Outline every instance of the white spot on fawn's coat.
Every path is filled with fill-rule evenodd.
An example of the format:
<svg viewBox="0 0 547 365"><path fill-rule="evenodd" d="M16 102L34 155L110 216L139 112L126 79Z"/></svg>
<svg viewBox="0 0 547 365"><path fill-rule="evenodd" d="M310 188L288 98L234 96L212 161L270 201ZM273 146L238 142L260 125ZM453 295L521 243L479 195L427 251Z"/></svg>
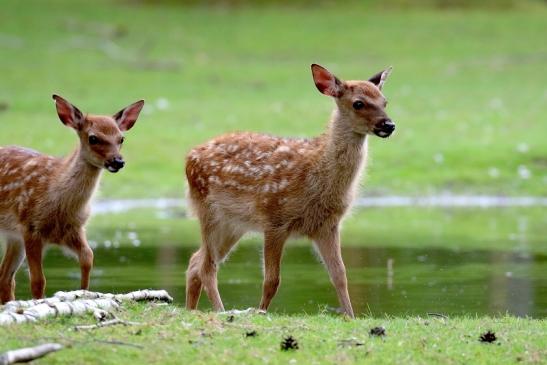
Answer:
<svg viewBox="0 0 547 365"><path fill-rule="evenodd" d="M285 145L282 145L276 148L278 149L275 150L275 154L276 153L290 152L290 147Z"/></svg>

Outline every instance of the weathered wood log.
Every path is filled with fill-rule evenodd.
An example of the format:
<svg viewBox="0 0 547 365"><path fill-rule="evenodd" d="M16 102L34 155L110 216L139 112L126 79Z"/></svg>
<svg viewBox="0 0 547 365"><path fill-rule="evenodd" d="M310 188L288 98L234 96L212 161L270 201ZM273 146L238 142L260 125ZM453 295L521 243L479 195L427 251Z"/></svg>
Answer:
<svg viewBox="0 0 547 365"><path fill-rule="evenodd" d="M12 364L32 361L36 359L40 358L50 353L58 351L64 347L60 344L54 343L49 343L47 344L39 345L39 346L8 351L3 354L0 354L0 365L8 365Z"/></svg>
<svg viewBox="0 0 547 365"><path fill-rule="evenodd" d="M2 312L11 311L17 311L45 303L71 302L80 299L114 299L121 302L130 300L135 301L153 301L153 300L171 303L174 299L164 290L150 290L146 289L123 294L117 294L93 292L84 290L79 290L67 292L62 291L56 292L52 298L28 300L24 301L11 301L5 304L1 309Z"/></svg>
<svg viewBox="0 0 547 365"><path fill-rule="evenodd" d="M19 324L19 323L34 322L50 317L61 316L80 315L94 312L96 309L111 310L119 308L119 303L113 299L96 299L94 300L82 299L69 302L45 302L25 309L21 309L17 311L10 311L0 312L0 325Z"/></svg>
<svg viewBox="0 0 547 365"><path fill-rule="evenodd" d="M126 294L106 294L79 290L71 292L59 292L55 294L53 298L48 298L39 300L19 301L8 302L0 311L0 325L6 325L18 323L34 322L48 317L57 316L81 315L89 312L94 313L98 310L103 310L107 311L117 309L122 302L131 301L152 301L156 300L160 301L169 302L173 301L172 297L164 290L145 290L137 291Z"/></svg>

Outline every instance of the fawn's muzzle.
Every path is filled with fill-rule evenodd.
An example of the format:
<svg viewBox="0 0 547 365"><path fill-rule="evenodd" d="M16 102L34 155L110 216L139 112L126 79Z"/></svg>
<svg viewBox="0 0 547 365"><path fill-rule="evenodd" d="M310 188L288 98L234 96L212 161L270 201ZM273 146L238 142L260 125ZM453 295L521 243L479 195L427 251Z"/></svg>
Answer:
<svg viewBox="0 0 547 365"><path fill-rule="evenodd" d="M389 119L383 119L383 120L376 124L376 125L373 131L376 135L382 138L386 138L388 137L394 132L395 128L395 123Z"/></svg>
<svg viewBox="0 0 547 365"><path fill-rule="evenodd" d="M105 163L105 168L110 172L115 173L117 172L124 167L125 163L123 159L120 157L115 157Z"/></svg>

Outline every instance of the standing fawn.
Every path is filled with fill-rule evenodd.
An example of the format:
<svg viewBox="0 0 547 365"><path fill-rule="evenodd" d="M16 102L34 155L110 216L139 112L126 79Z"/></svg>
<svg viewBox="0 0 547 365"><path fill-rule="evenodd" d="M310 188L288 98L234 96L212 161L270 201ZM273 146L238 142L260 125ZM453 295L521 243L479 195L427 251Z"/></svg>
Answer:
<svg viewBox="0 0 547 365"><path fill-rule="evenodd" d="M144 104L142 100L130 105L113 116L85 115L77 108L61 97L54 95L58 116L63 124L74 129L77 133L80 141L78 148L66 158L54 158L28 149L17 147L0 148L0 233L6 237L7 243L0 269L0 302L4 303L14 299L15 281L15 274L26 256L30 273L31 291L33 298L43 298L45 290L45 279L42 266L42 257L45 245L49 243L55 243L67 249L78 257L81 270L81 289L88 289L90 273L93 263L93 253L87 242L84 226L89 216L89 202L98 184L103 168L115 173L125 166L120 151L124 139L122 132L129 130L135 123Z"/></svg>
<svg viewBox="0 0 547 365"><path fill-rule="evenodd" d="M285 242L290 235L304 235L313 240L328 271L344 313L350 317L354 316L347 288L346 270L341 255L339 232L341 220L354 198L367 148L366 137L373 133L382 138L388 137L396 128L385 112L386 100L381 91L390 69L381 72L366 81L341 81L323 67L313 64L311 68L315 84L321 93L334 98L336 105L327 132L314 139L292 139L252 133L226 134L193 149L187 157L186 173L189 184L189 203L200 222L202 238L201 248L191 256L187 272L186 305L189 310L196 308L203 287L215 311L224 310L217 286L218 266L243 234L250 230L264 232L264 280L260 309L266 311L280 284L280 263Z"/></svg>

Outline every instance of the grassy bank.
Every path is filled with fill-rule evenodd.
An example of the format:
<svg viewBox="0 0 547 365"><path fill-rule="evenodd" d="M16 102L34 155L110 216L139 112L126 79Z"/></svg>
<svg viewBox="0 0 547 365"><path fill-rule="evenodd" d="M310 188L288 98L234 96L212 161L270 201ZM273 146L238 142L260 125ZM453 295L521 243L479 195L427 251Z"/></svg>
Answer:
<svg viewBox="0 0 547 365"><path fill-rule="evenodd" d="M540 122L545 116L547 73L540 72L547 50L543 35L546 24L547 8L538 1L534 6L495 11L479 8L466 11L421 7L415 10L391 8L387 12L369 2L310 7L281 5L225 7L155 5L124 1L20 1L4 0L0 17L0 51L9 57L0 57L0 66L4 75L0 89L0 145L20 144L53 154L67 154L76 142L72 132L60 125L50 95L55 92L67 97L84 111L113 113L136 99L145 98L148 104L135 129L129 132L125 149L128 166L121 174L104 176L103 197L183 196L183 155L194 145L226 131L249 130L292 136L313 136L323 131L333 103L315 90L308 67L313 62L324 64L343 78L366 78L390 64L395 70L384 91L391 102L387 111L398 124L396 135L387 141L371 138L371 155L365 192L372 194L424 194L444 191L513 194L544 194L547 182L545 137L547 124Z"/></svg>
<svg viewBox="0 0 547 365"><path fill-rule="evenodd" d="M511 317L489 318L442 318L430 316L403 318L361 318L349 322L340 317L325 314L293 316L271 315L237 315L230 319L228 315L209 313L190 313L178 307L166 306L132 305L117 314L124 319L141 322L143 325L110 327L89 331L73 331L73 325L95 323L92 318L55 319L36 325L23 325L8 327L0 332L0 351L47 342L58 342L68 347L58 353L53 354L40 362L46 364L94 363L99 364L123 363L142 364L156 363L167 364L193 363L238 364L347 364L354 363L399 364L540 364L547 355L547 321ZM295 338L299 346L298 350L281 351L280 344L283 338L290 335ZM493 343L481 343L478 337L489 329L496 334L497 340ZM370 328L384 326L386 335L379 337L369 335ZM246 336L254 330L257 336Z"/></svg>

